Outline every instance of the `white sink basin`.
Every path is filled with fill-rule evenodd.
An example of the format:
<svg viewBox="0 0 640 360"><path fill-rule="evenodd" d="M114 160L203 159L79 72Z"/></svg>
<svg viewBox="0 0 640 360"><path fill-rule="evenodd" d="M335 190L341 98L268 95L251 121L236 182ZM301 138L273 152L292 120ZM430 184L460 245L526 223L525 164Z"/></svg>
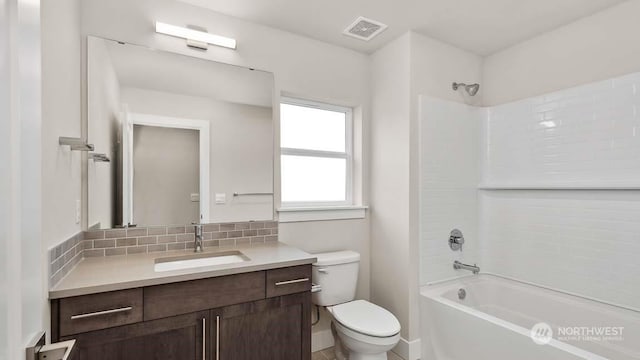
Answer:
<svg viewBox="0 0 640 360"><path fill-rule="evenodd" d="M154 272L161 272L179 270L220 265L224 265L249 261L249 258L239 251L230 251L226 252L205 254L198 254L182 256L162 258L155 259Z"/></svg>

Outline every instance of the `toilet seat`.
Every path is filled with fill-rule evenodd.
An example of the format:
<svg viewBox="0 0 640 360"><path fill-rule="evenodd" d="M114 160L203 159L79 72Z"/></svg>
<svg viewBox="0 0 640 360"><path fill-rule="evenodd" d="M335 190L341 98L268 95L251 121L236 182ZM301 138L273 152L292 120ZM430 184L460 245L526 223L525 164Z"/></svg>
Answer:
<svg viewBox="0 0 640 360"><path fill-rule="evenodd" d="M381 307L364 300L357 300L326 308L337 322L343 327L355 332L368 336L381 338L394 337L399 333L401 328L399 322L395 316L387 310Z"/></svg>

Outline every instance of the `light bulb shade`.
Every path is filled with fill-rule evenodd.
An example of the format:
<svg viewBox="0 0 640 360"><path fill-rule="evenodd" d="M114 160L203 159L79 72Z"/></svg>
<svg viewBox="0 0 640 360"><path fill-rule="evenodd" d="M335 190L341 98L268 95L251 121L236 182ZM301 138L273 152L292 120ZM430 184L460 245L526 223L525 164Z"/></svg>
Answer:
<svg viewBox="0 0 640 360"><path fill-rule="evenodd" d="M236 40L222 36L178 26L168 24L160 22L156 22L156 32L159 33L194 41L209 44L228 48L232 49L236 49Z"/></svg>

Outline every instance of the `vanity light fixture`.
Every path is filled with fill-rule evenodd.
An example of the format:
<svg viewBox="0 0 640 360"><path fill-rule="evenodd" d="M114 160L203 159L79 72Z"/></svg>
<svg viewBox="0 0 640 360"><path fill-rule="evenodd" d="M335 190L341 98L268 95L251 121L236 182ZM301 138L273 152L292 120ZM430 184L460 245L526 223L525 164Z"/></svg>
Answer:
<svg viewBox="0 0 640 360"><path fill-rule="evenodd" d="M193 26L187 27L181 27L160 22L156 22L156 32L159 33L172 36L186 39L188 46L206 50L209 44L224 47L236 50L236 40L234 39L218 35L208 33L205 29L197 28Z"/></svg>

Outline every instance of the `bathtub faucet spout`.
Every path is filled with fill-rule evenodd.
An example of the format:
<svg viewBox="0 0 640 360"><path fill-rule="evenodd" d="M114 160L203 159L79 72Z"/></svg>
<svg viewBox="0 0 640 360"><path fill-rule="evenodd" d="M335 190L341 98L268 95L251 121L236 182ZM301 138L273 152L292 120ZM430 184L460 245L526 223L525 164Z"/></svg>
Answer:
<svg viewBox="0 0 640 360"><path fill-rule="evenodd" d="M478 274L480 270L480 269L476 264L472 265L465 264L460 262L456 260L455 262L454 260L453 268L457 270L464 269L464 270L468 270L473 272L473 274Z"/></svg>

